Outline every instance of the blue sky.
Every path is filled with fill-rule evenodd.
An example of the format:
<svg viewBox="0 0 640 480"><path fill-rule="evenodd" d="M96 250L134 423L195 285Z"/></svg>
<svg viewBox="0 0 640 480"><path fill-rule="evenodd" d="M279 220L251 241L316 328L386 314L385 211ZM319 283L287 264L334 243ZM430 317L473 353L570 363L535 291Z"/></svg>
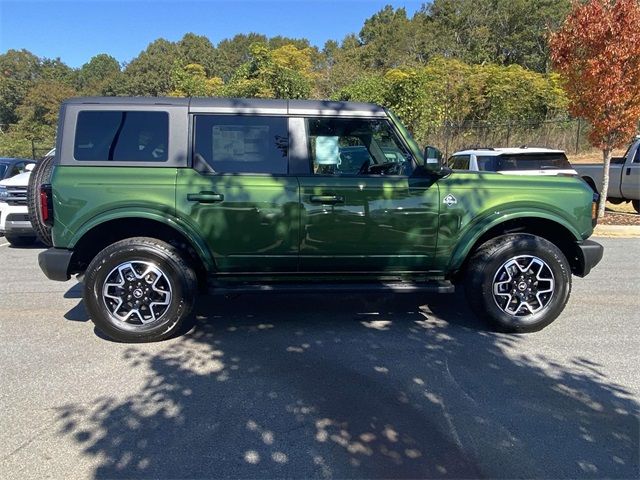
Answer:
<svg viewBox="0 0 640 480"><path fill-rule="evenodd" d="M364 21L387 4L397 7L405 7L411 16L419 8L424 0L235 0L176 0L170 1L134 0L130 1L118 0L0 0L0 54L10 49L27 49L38 56L53 58L59 57L70 66L79 67L97 53L108 53L123 63L132 59L152 41L160 37L175 41L188 32L207 36L214 44L237 33L257 32L272 36L306 37L315 45L321 47L327 39L341 40L346 34L359 31Z"/></svg>

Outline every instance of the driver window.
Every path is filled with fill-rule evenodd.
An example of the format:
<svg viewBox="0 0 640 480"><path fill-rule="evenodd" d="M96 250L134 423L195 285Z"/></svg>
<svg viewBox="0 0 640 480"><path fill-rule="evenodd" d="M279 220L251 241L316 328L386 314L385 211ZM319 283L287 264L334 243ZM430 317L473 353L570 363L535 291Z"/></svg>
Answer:
<svg viewBox="0 0 640 480"><path fill-rule="evenodd" d="M309 142L309 150L313 174L320 175L408 175L411 168L410 156L386 120L374 119L312 118L307 120Z"/></svg>

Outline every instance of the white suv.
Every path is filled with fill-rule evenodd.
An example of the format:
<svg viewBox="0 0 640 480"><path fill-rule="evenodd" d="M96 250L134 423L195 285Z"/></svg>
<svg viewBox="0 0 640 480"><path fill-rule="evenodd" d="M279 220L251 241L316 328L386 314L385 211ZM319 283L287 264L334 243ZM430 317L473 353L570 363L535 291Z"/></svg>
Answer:
<svg viewBox="0 0 640 480"><path fill-rule="evenodd" d="M26 245L34 243L36 239L36 234L29 219L27 204L27 190L33 164L29 164L24 172L4 180L0 181L0 234L3 234L8 242L13 245Z"/></svg>
<svg viewBox="0 0 640 480"><path fill-rule="evenodd" d="M447 166L456 170L483 171L519 175L578 175L572 167L563 151L544 148L533 148L521 147L519 148L488 148L472 149L455 152L447 161Z"/></svg>

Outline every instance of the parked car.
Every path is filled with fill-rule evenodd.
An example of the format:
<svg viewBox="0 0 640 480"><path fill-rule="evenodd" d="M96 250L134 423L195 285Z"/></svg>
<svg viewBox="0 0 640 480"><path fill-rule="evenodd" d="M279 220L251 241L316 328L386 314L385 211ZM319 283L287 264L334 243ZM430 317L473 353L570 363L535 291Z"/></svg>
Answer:
<svg viewBox="0 0 640 480"><path fill-rule="evenodd" d="M27 206L27 187L31 173L32 163L27 167L28 171L11 177L7 179L0 181L0 233L3 234L8 242L13 245L18 246L26 245L34 243L36 239L36 235L29 218Z"/></svg>
<svg viewBox="0 0 640 480"><path fill-rule="evenodd" d="M448 159L447 164L451 169L460 170L480 171L516 175L576 175L576 171L571 166L564 151L544 148L537 148L522 147L518 148L492 148L470 149L456 152Z"/></svg>
<svg viewBox="0 0 640 480"><path fill-rule="evenodd" d="M634 141L630 144L624 156L612 159L609 172L609 182L607 200L615 204L631 201L636 212L640 214L640 136L637 136ZM574 167L580 177L592 188L594 192L600 193L603 182L603 165L601 164L576 164Z"/></svg>
<svg viewBox="0 0 640 480"><path fill-rule="evenodd" d="M30 159L12 158L2 157L0 160L0 181L31 170L36 162Z"/></svg>
<svg viewBox="0 0 640 480"><path fill-rule="evenodd" d="M62 105L51 185L41 187L41 219L52 225L53 247L39 254L40 267L50 279L65 281L75 274L84 275L83 299L91 319L102 332L119 341L152 341L167 338L184 329L199 287L216 292L376 292L450 292L462 281L472 309L502 330L520 332L539 330L553 321L568 302L572 274L586 276L602 257L603 247L589 239L595 223L593 192L583 181L572 177L545 177L490 175L444 169L438 150L429 146L423 154L400 121L389 110L370 104L292 100L113 98L71 99ZM357 172L323 168L340 164L348 146L367 150Z"/></svg>

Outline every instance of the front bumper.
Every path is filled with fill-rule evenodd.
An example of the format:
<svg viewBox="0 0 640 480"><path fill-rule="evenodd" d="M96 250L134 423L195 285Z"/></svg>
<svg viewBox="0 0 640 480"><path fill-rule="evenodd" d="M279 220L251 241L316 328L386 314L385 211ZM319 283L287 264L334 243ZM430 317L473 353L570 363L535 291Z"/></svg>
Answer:
<svg viewBox="0 0 640 480"><path fill-rule="evenodd" d="M591 269L597 265L601 260L603 256L604 250L603 246L596 242L590 240L586 240L578 244L578 254L577 259L578 261L575 269L573 273L579 277L583 277L590 273Z"/></svg>
<svg viewBox="0 0 640 480"><path fill-rule="evenodd" d="M73 253L73 251L60 248L49 248L39 254L38 259L39 266L48 279L59 281L66 281L70 279L70 274L68 273L69 267Z"/></svg>

